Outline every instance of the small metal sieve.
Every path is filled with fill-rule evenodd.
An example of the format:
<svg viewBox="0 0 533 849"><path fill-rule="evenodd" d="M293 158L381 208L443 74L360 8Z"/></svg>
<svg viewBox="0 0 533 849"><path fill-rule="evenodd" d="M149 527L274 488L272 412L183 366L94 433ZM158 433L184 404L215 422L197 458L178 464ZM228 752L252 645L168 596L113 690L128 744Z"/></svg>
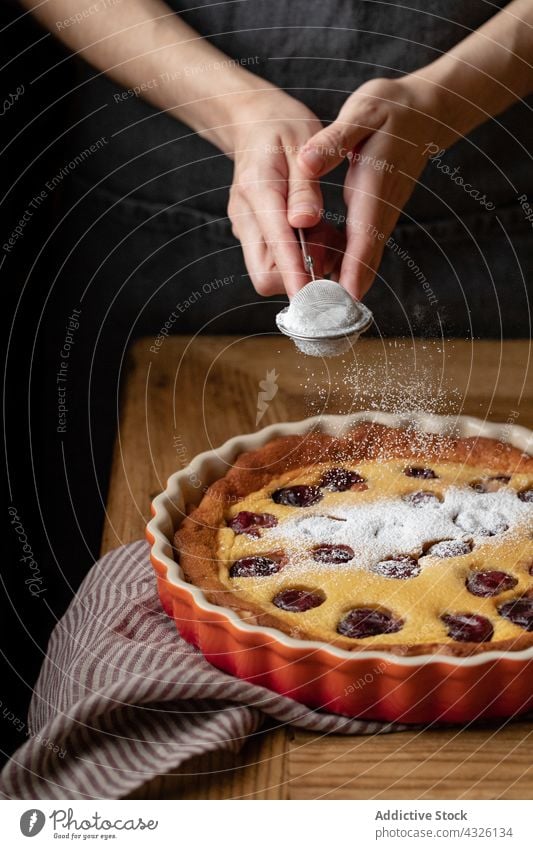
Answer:
<svg viewBox="0 0 533 849"><path fill-rule="evenodd" d="M289 305L279 312L276 318L277 326L282 333L292 338L295 344L302 352L312 356L325 357L337 356L346 352L365 330L369 328L373 320L372 312L364 305L353 299L349 293L339 284L331 280L315 278L312 258L307 249L303 232L299 230L299 234L305 266L313 280L304 286L292 299Z"/></svg>

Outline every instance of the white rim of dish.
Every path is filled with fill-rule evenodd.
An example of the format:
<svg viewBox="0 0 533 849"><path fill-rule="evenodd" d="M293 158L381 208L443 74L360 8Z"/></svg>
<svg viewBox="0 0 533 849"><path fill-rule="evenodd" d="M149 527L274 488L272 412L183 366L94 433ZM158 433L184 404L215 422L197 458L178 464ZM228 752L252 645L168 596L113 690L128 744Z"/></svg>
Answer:
<svg viewBox="0 0 533 849"><path fill-rule="evenodd" d="M319 415L295 422L273 424L254 433L232 437L218 448L199 453L191 463L168 478L165 490L152 501L154 515L147 525L147 529L154 538L151 548L153 555L167 567L167 580L192 596L199 607L206 611L224 615L236 628L244 633L272 638L289 648L311 651L316 650L325 651L338 661L369 659L381 660L404 666L416 666L436 663L454 666L478 666L500 659L519 662L533 659L533 648L517 651L488 651L468 657L457 657L435 654L400 656L388 652L368 650L361 652L345 650L322 641L296 639L275 628L250 624L244 621L232 609L209 602L200 588L185 581L181 568L172 556L173 542L165 531L165 526L174 528L175 516L178 510L173 500L180 491L182 484L194 475L200 475L205 463L216 461L230 464L244 451L255 450L274 438L290 435L303 435L313 431L338 434L360 422L369 421L395 427L415 426L425 432L454 434L461 437L482 436L511 444L529 454L533 453L533 432L522 426L505 423L487 422L473 416L444 416L432 414L400 414L367 411L346 415Z"/></svg>

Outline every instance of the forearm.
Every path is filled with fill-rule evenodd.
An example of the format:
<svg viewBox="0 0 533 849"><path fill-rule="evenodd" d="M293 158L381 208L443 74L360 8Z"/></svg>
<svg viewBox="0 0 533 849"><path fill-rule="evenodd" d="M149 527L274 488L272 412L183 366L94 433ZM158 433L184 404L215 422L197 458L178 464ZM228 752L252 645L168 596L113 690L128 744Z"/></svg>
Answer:
<svg viewBox="0 0 533 849"><path fill-rule="evenodd" d="M113 4L111 0L95 0L89 14L87 0L22 0L39 21L59 38L73 51L128 89L134 89L155 106L177 117L229 155L233 149L233 125L247 115L260 91L267 98L276 88L231 60L192 29L161 0L126 0Z"/></svg>
<svg viewBox="0 0 533 849"><path fill-rule="evenodd" d="M439 116L442 122L442 144L446 147L491 117L498 115L515 102L533 92L533 0L514 0L484 25L434 62L406 78L413 85L432 90L431 96L439 102Z"/></svg>

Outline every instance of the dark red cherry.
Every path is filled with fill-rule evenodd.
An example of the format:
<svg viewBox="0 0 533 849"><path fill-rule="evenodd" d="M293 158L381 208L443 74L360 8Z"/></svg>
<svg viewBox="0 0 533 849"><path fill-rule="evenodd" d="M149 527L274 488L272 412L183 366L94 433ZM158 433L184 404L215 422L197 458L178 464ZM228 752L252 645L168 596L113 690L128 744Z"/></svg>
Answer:
<svg viewBox="0 0 533 849"><path fill-rule="evenodd" d="M280 561L267 556L248 556L240 559L234 562L229 571L230 578L253 577L265 577L281 571L282 565Z"/></svg>
<svg viewBox="0 0 533 849"><path fill-rule="evenodd" d="M281 488L273 492L271 497L275 503L287 506L302 507L310 506L321 500L323 496L319 487L311 485L297 485L290 487Z"/></svg>
<svg viewBox="0 0 533 849"><path fill-rule="evenodd" d="M418 491L409 493L403 496L403 500L415 507L419 507L431 504L441 504L441 499L437 494L429 491Z"/></svg>
<svg viewBox="0 0 533 849"><path fill-rule="evenodd" d="M510 476L504 475L494 475L473 481L469 484L471 488L480 493L488 493L497 491L510 482Z"/></svg>
<svg viewBox="0 0 533 849"><path fill-rule="evenodd" d="M533 561L529 567L529 574L533 576Z"/></svg>
<svg viewBox="0 0 533 849"><path fill-rule="evenodd" d="M425 550L424 554L442 558L461 556L470 553L472 549L472 544L469 542L461 540L444 540L435 543Z"/></svg>
<svg viewBox="0 0 533 849"><path fill-rule="evenodd" d="M321 478L320 485L325 488L332 491L346 491L353 487L360 489L368 489L364 485L367 481L358 472L343 468L331 468L326 471Z"/></svg>
<svg viewBox="0 0 533 849"><path fill-rule="evenodd" d="M409 466L404 469L404 474L409 477L427 479L437 479L438 477L434 471L431 468L414 466Z"/></svg>
<svg viewBox="0 0 533 849"><path fill-rule="evenodd" d="M344 636L352 638L364 638L380 634L393 633L402 629L403 622L395 617L390 613L385 611L372 608L356 608L349 611L339 623L337 629L338 633Z"/></svg>
<svg viewBox="0 0 533 849"><path fill-rule="evenodd" d="M417 560L410 556L403 556L399 555L379 562L370 567L372 571L387 578L404 579L415 577L421 572L421 568Z"/></svg>
<svg viewBox="0 0 533 849"><path fill-rule="evenodd" d="M227 523L228 527L232 529L237 534L246 534L257 537L261 535L259 528L263 527L268 528L274 527L278 524L278 520L274 515L267 513L263 513L259 514L247 511L241 511Z"/></svg>
<svg viewBox="0 0 533 849"><path fill-rule="evenodd" d="M273 599L273 604L283 610L290 612L303 612L320 606L325 600L325 595L319 591L313 591L302 589L287 589L279 592Z"/></svg>
<svg viewBox="0 0 533 849"><path fill-rule="evenodd" d="M466 586L469 592L477 596L484 597L492 597L515 587L518 582L516 578L506 572L495 570L487 570L483 571L472 571L468 576L466 580Z"/></svg>
<svg viewBox="0 0 533 849"><path fill-rule="evenodd" d="M323 543L313 548L312 555L314 560L320 563L329 563L338 564L345 563L353 559L354 555L354 551L350 546L339 544L327 544Z"/></svg>
<svg viewBox="0 0 533 849"><path fill-rule="evenodd" d="M498 607L498 611L501 616L514 624L523 628L528 631L533 631L533 597L524 596L505 602Z"/></svg>
<svg viewBox="0 0 533 849"><path fill-rule="evenodd" d="M457 641L464 642L487 642L491 640L493 635L494 630L492 624L487 618L480 615L465 613L460 614L445 614L441 618L444 623L448 628L448 636Z"/></svg>
<svg viewBox="0 0 533 849"><path fill-rule="evenodd" d="M501 534L508 530L509 527L507 523L502 522L492 526L479 529L476 533L482 536L487 536L489 537Z"/></svg>
<svg viewBox="0 0 533 849"><path fill-rule="evenodd" d="M533 503L533 489L526 489L518 492L518 498L522 501L526 503Z"/></svg>

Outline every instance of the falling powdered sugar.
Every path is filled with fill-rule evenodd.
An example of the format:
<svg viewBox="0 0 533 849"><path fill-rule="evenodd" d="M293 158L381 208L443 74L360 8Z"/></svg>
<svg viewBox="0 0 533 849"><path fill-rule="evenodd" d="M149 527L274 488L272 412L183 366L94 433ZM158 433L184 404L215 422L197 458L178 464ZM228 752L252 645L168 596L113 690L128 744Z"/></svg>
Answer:
<svg viewBox="0 0 533 849"><path fill-rule="evenodd" d="M455 415L460 409L463 398L462 392L441 369L443 350L437 343L421 345L417 356L404 344L394 340L385 343L383 351L377 351L372 359L348 355L337 361L338 365L313 363L312 368L305 363L298 364L302 377L301 384L308 414L313 415L323 412L346 415L361 410L392 413L408 417L420 414L436 414Z"/></svg>

